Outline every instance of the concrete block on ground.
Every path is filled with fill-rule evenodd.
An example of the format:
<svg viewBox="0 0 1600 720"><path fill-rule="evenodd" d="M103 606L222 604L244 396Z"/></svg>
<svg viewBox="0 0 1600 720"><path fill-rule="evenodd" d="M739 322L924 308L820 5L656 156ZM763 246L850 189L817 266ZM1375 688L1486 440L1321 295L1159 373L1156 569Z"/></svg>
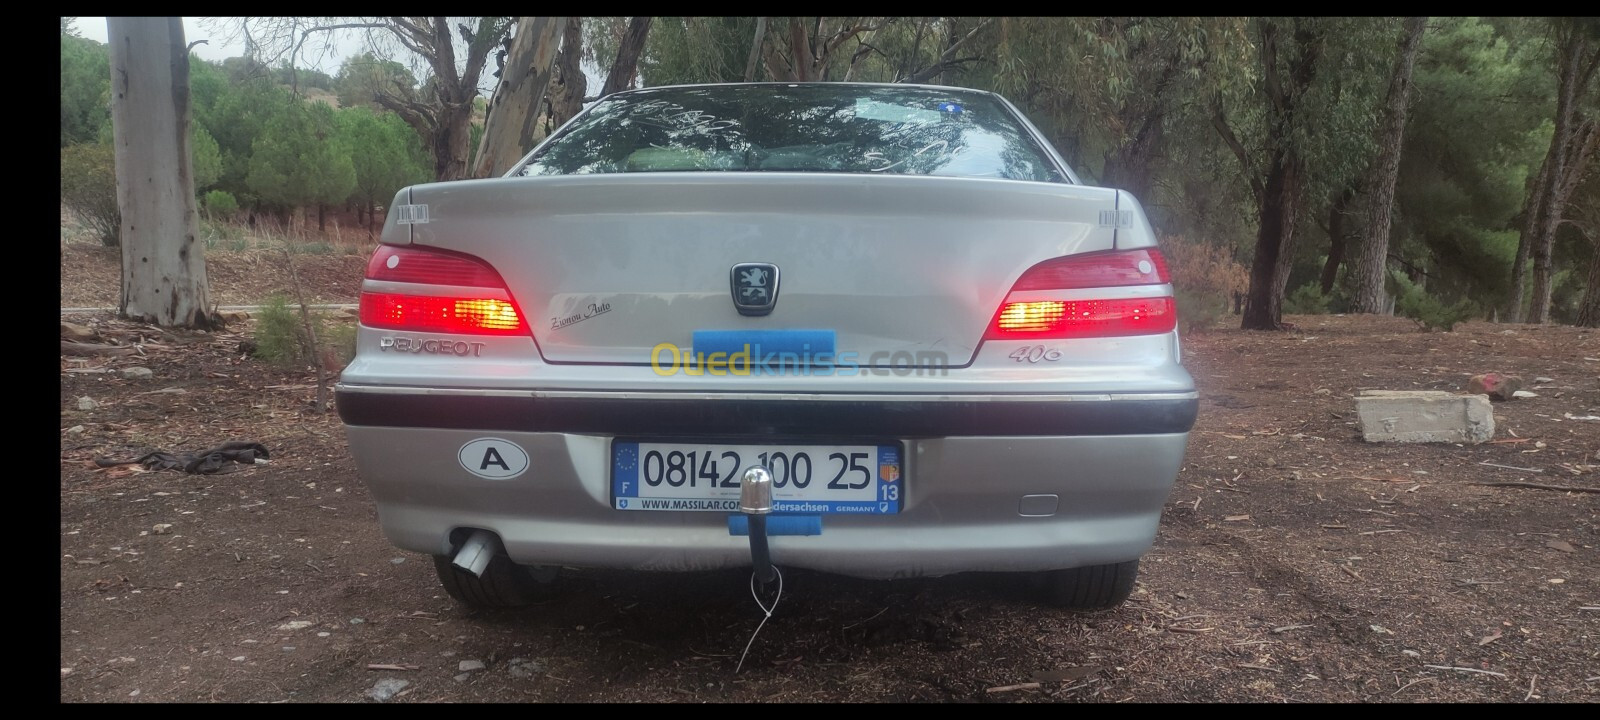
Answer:
<svg viewBox="0 0 1600 720"><path fill-rule="evenodd" d="M1364 440L1370 442L1439 443L1461 443L1478 444L1492 439L1494 432L1493 412L1488 396L1473 394L1459 394L1442 391L1365 391L1355 399Z"/></svg>

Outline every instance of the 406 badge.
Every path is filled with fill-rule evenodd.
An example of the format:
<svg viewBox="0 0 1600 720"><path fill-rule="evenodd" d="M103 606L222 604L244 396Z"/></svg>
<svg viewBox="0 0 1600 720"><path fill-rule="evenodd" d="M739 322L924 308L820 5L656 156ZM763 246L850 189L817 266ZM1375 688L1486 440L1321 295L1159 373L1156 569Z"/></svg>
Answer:
<svg viewBox="0 0 1600 720"><path fill-rule="evenodd" d="M1017 362L1038 363L1042 361L1047 362L1054 362L1060 360L1063 355L1061 350L1041 345L1023 346L1007 356Z"/></svg>

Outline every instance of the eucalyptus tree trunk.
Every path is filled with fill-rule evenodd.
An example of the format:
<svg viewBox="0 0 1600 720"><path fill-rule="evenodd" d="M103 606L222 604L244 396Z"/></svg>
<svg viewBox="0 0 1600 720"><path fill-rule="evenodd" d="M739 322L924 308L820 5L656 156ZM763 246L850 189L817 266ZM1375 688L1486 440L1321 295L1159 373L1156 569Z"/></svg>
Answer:
<svg viewBox="0 0 1600 720"><path fill-rule="evenodd" d="M472 176L480 178L499 176L511 168L533 145L533 134L542 110L544 96L554 70L555 58L568 19L564 17L520 17L497 87L487 110L484 133L474 160Z"/></svg>
<svg viewBox="0 0 1600 720"><path fill-rule="evenodd" d="M549 91L550 121L549 131L553 132L582 110L584 98L587 92L587 79L581 67L583 52L582 17L568 17L562 40L562 46L556 62L555 89Z"/></svg>
<svg viewBox="0 0 1600 720"><path fill-rule="evenodd" d="M490 52L501 45L507 21L499 16L469 19L473 24L458 21L452 26L450 17L430 17L392 17L376 24L388 29L402 45L419 56L428 64L431 76L420 94L379 92L375 96L376 102L398 115L422 136L434 161L434 179L441 181L469 178L474 167L470 141L474 98L478 96L478 84ZM458 36L465 42L465 57L457 58L456 43Z"/></svg>
<svg viewBox="0 0 1600 720"><path fill-rule="evenodd" d="M1276 330L1281 328L1282 307L1293 257L1294 233L1303 182L1298 164L1290 154L1281 151L1275 153L1260 197L1258 234L1251 270L1249 290L1241 320L1241 329Z"/></svg>
<svg viewBox="0 0 1600 720"><path fill-rule="evenodd" d="M611 66L605 83L599 96L604 97L613 93L633 87L635 78L647 35L653 19L652 17L632 17L627 30L619 45L618 52Z"/></svg>
<svg viewBox="0 0 1600 720"><path fill-rule="evenodd" d="M197 241L198 221L190 155L188 52L180 17L108 17L107 26L110 51L112 113L118 202L121 212L122 283L119 311L127 317L164 326L212 327L203 243Z"/></svg>
<svg viewBox="0 0 1600 720"><path fill-rule="evenodd" d="M1241 320L1241 330L1282 330L1281 314L1293 257L1296 221L1304 199L1306 164L1291 133L1297 106L1314 79L1322 42L1321 34L1296 26L1293 32L1298 50L1287 64L1287 75L1282 72L1278 59L1281 31L1274 20L1257 20L1260 31L1260 54L1269 107L1269 150L1263 179L1250 161L1247 151L1227 124L1219 107L1214 123L1245 169L1257 202L1259 224L1247 298Z"/></svg>
<svg viewBox="0 0 1600 720"><path fill-rule="evenodd" d="M1367 182L1369 196L1367 225L1352 263L1353 311L1359 313L1380 313L1388 302L1385 286L1387 261L1393 207L1414 67L1426 23L1426 17L1411 17L1406 20L1400 51L1387 93L1383 119L1378 138L1379 154L1370 169Z"/></svg>
<svg viewBox="0 0 1600 720"><path fill-rule="evenodd" d="M751 82L755 80L758 68L762 55L762 50L765 40L768 17L757 17L751 48L743 76L743 82Z"/></svg>

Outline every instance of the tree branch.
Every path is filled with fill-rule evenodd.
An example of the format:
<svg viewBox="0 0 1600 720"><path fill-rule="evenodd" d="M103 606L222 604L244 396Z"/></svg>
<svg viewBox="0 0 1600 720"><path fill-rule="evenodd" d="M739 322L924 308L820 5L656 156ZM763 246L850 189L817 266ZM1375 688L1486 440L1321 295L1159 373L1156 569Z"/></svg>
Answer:
<svg viewBox="0 0 1600 720"><path fill-rule="evenodd" d="M971 56L964 58L957 58L938 62L899 82L907 84L914 84L927 81L947 70L966 63L985 60L980 56Z"/></svg>
<svg viewBox="0 0 1600 720"><path fill-rule="evenodd" d="M763 17L756 18L756 25L751 47L743 77L744 82L752 82L756 76L756 72L761 56L761 51L764 45L768 17Z"/></svg>
<svg viewBox="0 0 1600 720"><path fill-rule="evenodd" d="M482 18L476 33L472 35L468 41L468 55L462 77L468 102L477 95L477 86L488 57L490 49L498 44L508 26L498 19L492 18Z"/></svg>
<svg viewBox="0 0 1600 720"><path fill-rule="evenodd" d="M1429 278L1433 280L1434 276L1426 271L1414 265L1400 256L1392 252L1387 254L1387 258L1395 261L1417 274Z"/></svg>
<svg viewBox="0 0 1600 720"><path fill-rule="evenodd" d="M389 18L391 22L409 34L411 39L417 43L431 45L433 41L433 36L431 32L421 26L414 23L406 18L397 16Z"/></svg>
<svg viewBox="0 0 1600 720"><path fill-rule="evenodd" d="M1238 139L1227 122L1219 97L1212 120L1214 128L1237 157L1255 195L1259 201L1265 194L1265 189L1256 167L1249 157L1246 149Z"/></svg>
<svg viewBox="0 0 1600 720"><path fill-rule="evenodd" d="M430 108L420 103L399 100L380 93L375 93L374 98L380 105L394 112L420 133L426 135L431 134L437 125L437 121Z"/></svg>
<svg viewBox="0 0 1600 720"><path fill-rule="evenodd" d="M901 82L912 84L925 82L941 73L947 67L957 63L953 60L958 49L991 22L993 18L986 18L972 28L967 34L946 48L935 63L924 69L911 74ZM967 60L979 59L975 57Z"/></svg>
<svg viewBox="0 0 1600 720"><path fill-rule="evenodd" d="M872 33L891 23L891 19L875 25L865 25L853 24L841 29L835 36L824 43L821 58L827 58L845 42L864 33Z"/></svg>
<svg viewBox="0 0 1600 720"><path fill-rule="evenodd" d="M1263 80L1269 100L1278 114L1284 112L1286 99L1284 98L1277 63L1277 27L1269 21L1261 19L1261 42L1260 49L1264 71Z"/></svg>
<svg viewBox="0 0 1600 720"><path fill-rule="evenodd" d="M424 58L431 56L432 36L422 28L401 17L389 17L390 23L383 26L408 50Z"/></svg>

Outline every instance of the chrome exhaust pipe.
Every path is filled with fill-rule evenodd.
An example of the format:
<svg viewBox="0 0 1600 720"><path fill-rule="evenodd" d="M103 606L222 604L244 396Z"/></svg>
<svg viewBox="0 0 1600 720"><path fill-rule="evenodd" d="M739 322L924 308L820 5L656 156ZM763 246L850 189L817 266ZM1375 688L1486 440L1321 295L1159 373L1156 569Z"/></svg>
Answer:
<svg viewBox="0 0 1600 720"><path fill-rule="evenodd" d="M475 576L481 577L491 560L503 550L497 535L487 530L477 529L462 545L454 556L453 563L458 568L470 572Z"/></svg>

